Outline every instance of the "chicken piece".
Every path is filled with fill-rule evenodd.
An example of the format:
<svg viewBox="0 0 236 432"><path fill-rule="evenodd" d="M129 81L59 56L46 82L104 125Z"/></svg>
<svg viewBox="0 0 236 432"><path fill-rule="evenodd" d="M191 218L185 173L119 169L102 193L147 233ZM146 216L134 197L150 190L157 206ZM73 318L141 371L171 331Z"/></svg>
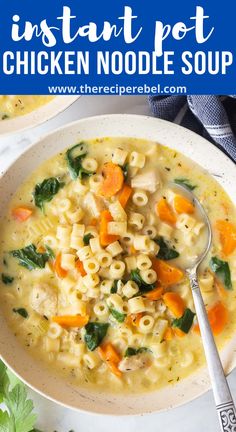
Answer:
<svg viewBox="0 0 236 432"><path fill-rule="evenodd" d="M142 369L150 365L150 361L149 357L145 354L141 353L143 354L140 354L134 355L130 357L126 357L122 360L120 361L119 366L118 365L120 371L123 372L136 371L134 370Z"/></svg>
<svg viewBox="0 0 236 432"><path fill-rule="evenodd" d="M36 285L32 290L30 297L30 302L31 306L35 311L41 315L45 315L45 316L49 317L53 315L56 315L57 309L57 294L56 289L46 284L39 284L41 285Z"/></svg>
<svg viewBox="0 0 236 432"><path fill-rule="evenodd" d="M132 188L142 189L150 192L153 193L157 190L161 183L160 177L158 172L155 170L151 170L147 171L137 175L131 179L131 184Z"/></svg>

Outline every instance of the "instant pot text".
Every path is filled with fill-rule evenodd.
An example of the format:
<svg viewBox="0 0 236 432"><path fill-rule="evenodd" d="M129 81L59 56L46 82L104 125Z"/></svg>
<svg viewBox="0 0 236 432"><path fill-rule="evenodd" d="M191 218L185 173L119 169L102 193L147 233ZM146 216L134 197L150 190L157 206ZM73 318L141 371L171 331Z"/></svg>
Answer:
<svg viewBox="0 0 236 432"><path fill-rule="evenodd" d="M28 50L4 51L0 60L0 66L4 75L48 75L89 75L92 67L98 75L119 75L123 74L132 75L173 75L180 72L184 75L202 75L206 73L213 75L225 75L234 61L232 52L227 50L210 51L204 50L206 42L214 35L215 29L211 23L211 18L201 6L197 6L192 16L185 22L180 21L170 24L157 18L154 27L150 31L153 36L153 43L152 50L135 51L135 44L137 40L142 38L145 29L141 19L130 6L125 6L123 12L114 22L106 21L102 23L91 22L81 23L79 18L69 6L64 6L60 16L55 17L55 22L49 22L46 18L37 23L22 19L19 13L12 16L11 37L16 46L23 41L27 43ZM113 40L121 41L120 45L126 46L128 50L89 50L90 44L108 43ZM185 50L175 56L175 51L165 48L175 41L180 43L188 38L192 47L192 40L199 49L191 50ZM72 44L76 42L78 48L82 42L86 41L87 49L71 49ZM63 41L65 50L56 50L59 39ZM39 52L33 49L36 40L42 48Z"/></svg>

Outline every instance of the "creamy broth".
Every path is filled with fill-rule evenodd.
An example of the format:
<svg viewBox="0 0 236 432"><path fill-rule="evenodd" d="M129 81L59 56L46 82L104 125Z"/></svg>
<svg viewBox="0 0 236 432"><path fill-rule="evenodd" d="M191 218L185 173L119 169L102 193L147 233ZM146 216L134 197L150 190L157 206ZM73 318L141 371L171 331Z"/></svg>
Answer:
<svg viewBox="0 0 236 432"><path fill-rule="evenodd" d="M0 120L5 120L26 114L31 112L43 105L51 101L54 98L51 96L34 96L12 95L0 95Z"/></svg>
<svg viewBox="0 0 236 432"><path fill-rule="evenodd" d="M176 180L189 186L200 200L208 214L213 228L213 242L211 250L201 267L199 276L200 284L218 346L222 347L236 329L235 260L236 252L235 209L230 199L214 179L193 162L175 151L152 142L128 138L105 138L86 142L69 153L63 152L44 163L19 187L12 200L1 226L1 268L2 278L0 294L2 311L16 336L30 353L78 384L114 392L141 392L154 390L167 385L176 383L204 364L204 355L196 320L191 292L184 271L202 250L206 241L206 229L200 216L187 196L173 185ZM223 281L219 273L214 265L223 266ZM28 252L22 249L33 244ZM50 179L47 184L41 182Z"/></svg>

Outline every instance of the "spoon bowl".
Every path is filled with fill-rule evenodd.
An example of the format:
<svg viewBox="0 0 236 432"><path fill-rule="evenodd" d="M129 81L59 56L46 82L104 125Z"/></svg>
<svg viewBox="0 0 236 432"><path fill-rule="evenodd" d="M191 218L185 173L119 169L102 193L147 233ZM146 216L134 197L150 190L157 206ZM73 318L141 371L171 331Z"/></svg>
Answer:
<svg viewBox="0 0 236 432"><path fill-rule="evenodd" d="M193 204L198 210L202 218L202 222L203 222L207 230L207 241L205 247L200 255L198 255L196 260L190 268L189 266L186 270L187 273L192 272L194 268L196 271L207 255L210 249L212 242L212 230L210 221L206 211L202 205L199 200L191 190L186 186L175 183L172 183L172 188L182 191L185 195Z"/></svg>

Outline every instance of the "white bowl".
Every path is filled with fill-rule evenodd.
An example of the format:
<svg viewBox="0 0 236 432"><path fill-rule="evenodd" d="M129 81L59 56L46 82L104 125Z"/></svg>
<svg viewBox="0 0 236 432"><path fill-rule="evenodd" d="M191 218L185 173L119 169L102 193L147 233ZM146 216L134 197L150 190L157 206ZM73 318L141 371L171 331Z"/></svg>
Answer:
<svg viewBox="0 0 236 432"><path fill-rule="evenodd" d="M155 141L181 152L199 164L214 176L224 188L236 205L235 176L236 170L235 166L229 158L209 142L188 130L168 122L148 117L123 114L125 115L109 115L87 118L68 125L46 136L24 153L8 170L0 180L1 212L6 208L9 198L19 185L40 163L66 148L79 141L103 136L120 137L135 137ZM26 383L41 394L59 403L79 410L105 414L120 415L129 415L149 413L169 409L190 401L207 391L210 387L208 374L205 368L199 370L194 374L175 385L167 387L155 392L138 395L114 395L106 393L106 389L102 392L95 392L77 387L54 372L53 368L49 369L43 364L31 357L14 336L4 318L0 315L0 354L9 367ZM227 342L221 354L226 373L230 372L236 365L236 334L233 339Z"/></svg>
<svg viewBox="0 0 236 432"><path fill-rule="evenodd" d="M24 115L20 116L7 120L0 121L0 135L5 135L15 133L38 126L39 125L54 117L63 111L67 108L78 99L79 96L56 96L51 101L43 105L29 113Z"/></svg>

